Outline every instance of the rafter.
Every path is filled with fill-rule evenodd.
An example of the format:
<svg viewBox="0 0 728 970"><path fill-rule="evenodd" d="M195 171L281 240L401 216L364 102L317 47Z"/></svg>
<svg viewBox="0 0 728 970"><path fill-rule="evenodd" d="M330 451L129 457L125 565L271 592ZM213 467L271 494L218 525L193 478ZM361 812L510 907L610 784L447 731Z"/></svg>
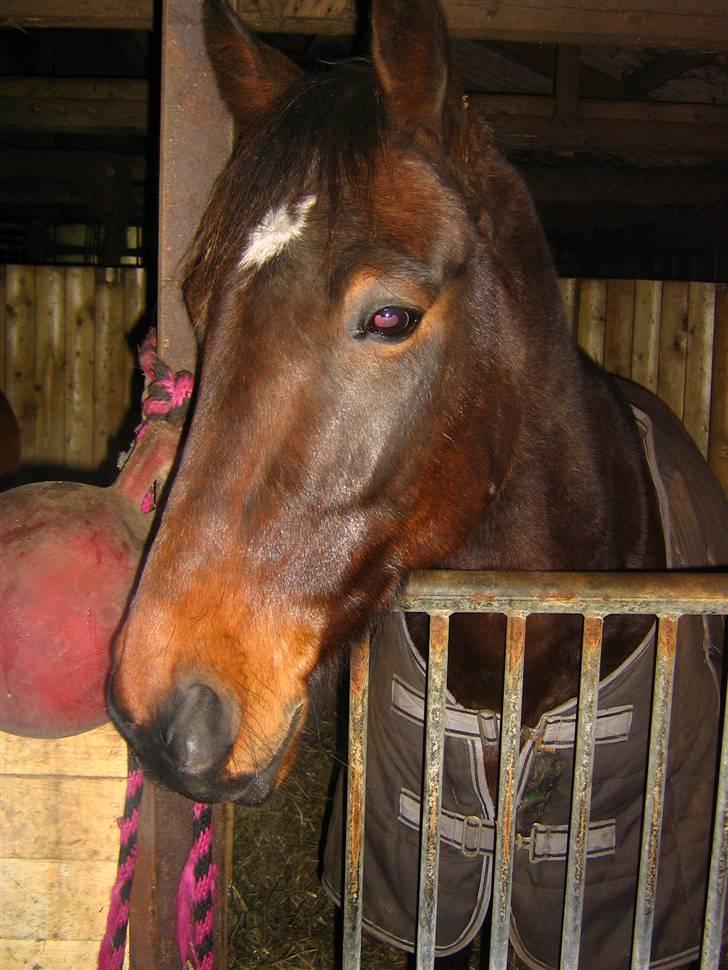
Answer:
<svg viewBox="0 0 728 970"><path fill-rule="evenodd" d="M533 0L503 0L485 5L481 0L444 0L447 17L454 36L510 41L603 45L671 47L681 49L728 49L728 10L723 0L615 0L606 7L600 0L555 0L548 4ZM0 0L0 27L109 27L133 29L152 29L154 0ZM238 11L255 29L270 32L343 34L353 32L355 23L353 0L237 0Z"/></svg>

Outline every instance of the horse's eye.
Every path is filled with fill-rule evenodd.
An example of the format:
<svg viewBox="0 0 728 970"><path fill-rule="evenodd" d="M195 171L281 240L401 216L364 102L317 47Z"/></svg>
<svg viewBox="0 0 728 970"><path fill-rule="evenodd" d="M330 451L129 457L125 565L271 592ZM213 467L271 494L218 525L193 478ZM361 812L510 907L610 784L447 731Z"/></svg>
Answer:
<svg viewBox="0 0 728 970"><path fill-rule="evenodd" d="M395 306L388 306L380 309L367 320L364 329L365 333L384 338L403 338L409 335L416 327L421 319L422 313L414 309Z"/></svg>

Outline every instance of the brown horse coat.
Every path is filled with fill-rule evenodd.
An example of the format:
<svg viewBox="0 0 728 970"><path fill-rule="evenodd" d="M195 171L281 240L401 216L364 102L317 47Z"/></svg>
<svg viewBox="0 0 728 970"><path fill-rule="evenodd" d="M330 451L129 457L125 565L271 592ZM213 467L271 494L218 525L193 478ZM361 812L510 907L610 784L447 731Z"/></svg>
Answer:
<svg viewBox="0 0 728 970"><path fill-rule="evenodd" d="M385 616L374 640L371 695L377 711L370 709L364 890L365 926L375 935L405 949L413 949L416 920L416 891L419 854L420 779L426 667L408 634L402 613ZM724 619L689 617L680 621L669 760L670 780L666 792L651 967L680 966L697 955L702 923L720 701L716 672L724 641ZM601 681L581 955L589 970L618 970L629 965L635 887L637 874L655 639L654 630L617 670ZM511 941L524 962L533 968L558 967L576 710L575 698L542 716L522 747L519 766L516 859L513 884ZM450 695L447 712L440 852L437 951L442 956L461 949L478 933L490 906L495 830L495 793L488 790L483 764L485 747L498 744L499 719L493 712L464 710ZM728 562L728 516L723 495L691 442L667 409L640 388L623 386L632 404L661 506L670 566L680 568ZM341 864L341 783L325 858L324 885L336 899L339 895Z"/></svg>

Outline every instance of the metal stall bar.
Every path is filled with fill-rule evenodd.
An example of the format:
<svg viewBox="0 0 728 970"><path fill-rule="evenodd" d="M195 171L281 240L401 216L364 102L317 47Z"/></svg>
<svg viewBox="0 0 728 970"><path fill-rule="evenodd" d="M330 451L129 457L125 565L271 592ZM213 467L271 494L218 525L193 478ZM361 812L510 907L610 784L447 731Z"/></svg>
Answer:
<svg viewBox="0 0 728 970"><path fill-rule="evenodd" d="M720 953L723 925L726 914L726 904L728 896L728 704L725 703L719 773L717 787L712 847L700 966L706 969L718 966Z"/></svg>
<svg viewBox="0 0 728 970"><path fill-rule="evenodd" d="M348 742L347 801L343 917L342 962L343 970L359 970L361 956L363 863L366 787L367 720L368 705L370 640L368 634L361 643L353 649L350 661L350 678Z"/></svg>
<svg viewBox="0 0 728 970"><path fill-rule="evenodd" d="M664 795L667 773L668 746L677 638L678 616L659 616L647 773L645 789L645 800L631 966L633 970L641 970L649 965L654 915L654 905L657 877Z"/></svg>
<svg viewBox="0 0 728 970"><path fill-rule="evenodd" d="M560 966L562 970L576 970L578 963L583 905L592 786L592 774L599 689L599 676L603 627L603 618L599 616L585 616L584 621L581 669L573 776L571 811L566 874L567 889L563 914Z"/></svg>
<svg viewBox="0 0 728 970"><path fill-rule="evenodd" d="M422 571L411 576L400 599L399 608L409 611L432 612L551 613L580 613L584 615L722 614L728 611L728 592L725 573L671 572L662 573L596 572L591 573L466 571Z"/></svg>
<svg viewBox="0 0 728 970"><path fill-rule="evenodd" d="M501 727L497 820L494 867L494 889L492 909L489 970L507 970L516 818L514 795L520 748L522 693L525 652L526 617L522 614L509 614L507 618L503 705Z"/></svg>
<svg viewBox="0 0 728 970"><path fill-rule="evenodd" d="M425 736L425 758L422 797L422 836L419 877L418 919L416 946L416 970L430 970L434 968L439 854L439 832L446 706L447 659L449 628L449 615L433 614L430 618L430 630L427 672L427 690Z"/></svg>
<svg viewBox="0 0 728 970"><path fill-rule="evenodd" d="M586 676L598 679L599 658L596 641L601 637L601 617L613 614L655 614L660 617L647 788L645 827L638 905L642 910L635 933L634 967L645 967L649 952L663 798L678 615L687 614L728 614L728 587L724 573L564 573L432 572L413 574L403 592L400 609L432 613L487 612L518 616L523 624L530 613L580 613L585 616L586 665L593 671ZM724 727L721 785L717 798L716 821L704 949L715 954L719 948L726 894L726 857L728 853L728 811L725 788L728 781L728 726ZM566 889L567 897L562 935L565 946L561 966L577 966L584 870L583 847L570 846ZM496 875L504 871L507 883L511 878L512 822L507 816L514 796L508 768L513 740L505 739L506 708L514 699L505 698L498 818ZM572 832L588 822L589 797L584 789L584 778L590 769L595 696L580 700L580 725L576 729L582 751L576 753ZM503 950L507 943L510 902L510 885L496 888L493 901L494 929L490 958L490 970L503 967ZM435 923L433 911L423 922L434 943ZM517 680L522 674L512 670L509 676ZM520 707L520 682L516 704Z"/></svg>

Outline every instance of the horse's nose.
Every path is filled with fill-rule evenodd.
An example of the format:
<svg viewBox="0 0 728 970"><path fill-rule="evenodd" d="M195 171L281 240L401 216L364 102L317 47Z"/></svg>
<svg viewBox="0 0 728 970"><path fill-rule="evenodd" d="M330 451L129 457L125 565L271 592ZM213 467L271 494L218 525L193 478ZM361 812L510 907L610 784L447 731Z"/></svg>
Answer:
<svg viewBox="0 0 728 970"><path fill-rule="evenodd" d="M207 684L197 683L175 692L160 713L157 727L169 760L178 772L189 777L200 777L221 766L229 754L238 727L238 715L231 698L223 697Z"/></svg>

